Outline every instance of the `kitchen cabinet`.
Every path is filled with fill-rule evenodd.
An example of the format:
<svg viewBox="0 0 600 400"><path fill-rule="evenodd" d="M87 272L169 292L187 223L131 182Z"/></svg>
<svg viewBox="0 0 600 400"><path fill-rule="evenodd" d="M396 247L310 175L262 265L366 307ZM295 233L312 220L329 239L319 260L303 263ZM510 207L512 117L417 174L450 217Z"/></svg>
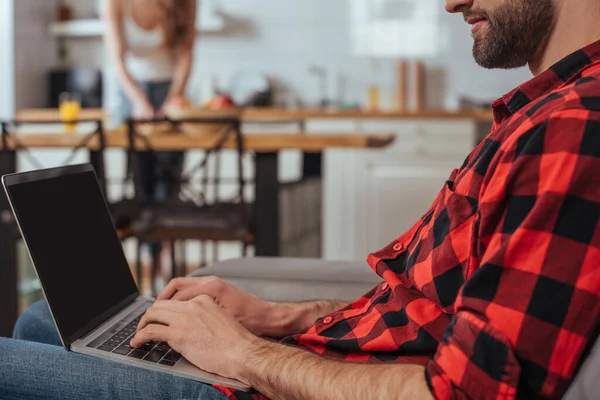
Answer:
<svg viewBox="0 0 600 400"><path fill-rule="evenodd" d="M412 226L427 210L453 169L459 167L476 144L478 136L478 124L471 120L438 121L434 120L355 120L355 131L370 132L391 132L396 134L396 141L384 150L329 150L325 153L323 185L323 235L322 252L325 259L364 260L368 254L385 246Z"/></svg>

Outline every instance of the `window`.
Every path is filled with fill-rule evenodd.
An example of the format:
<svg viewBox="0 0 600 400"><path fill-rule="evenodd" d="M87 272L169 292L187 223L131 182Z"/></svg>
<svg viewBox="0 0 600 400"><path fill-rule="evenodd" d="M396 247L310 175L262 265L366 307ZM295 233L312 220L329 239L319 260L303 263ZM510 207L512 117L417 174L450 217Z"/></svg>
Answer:
<svg viewBox="0 0 600 400"><path fill-rule="evenodd" d="M384 57L428 57L438 55L441 45L440 13L442 8L438 0L351 0L351 29L353 53L361 56Z"/></svg>

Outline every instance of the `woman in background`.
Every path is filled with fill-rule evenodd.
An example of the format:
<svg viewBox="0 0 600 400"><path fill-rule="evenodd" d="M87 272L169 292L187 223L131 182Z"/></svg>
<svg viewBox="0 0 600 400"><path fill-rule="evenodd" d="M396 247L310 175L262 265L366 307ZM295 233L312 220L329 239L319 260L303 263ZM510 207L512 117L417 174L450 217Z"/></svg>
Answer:
<svg viewBox="0 0 600 400"><path fill-rule="evenodd" d="M128 118L141 119L163 118L170 103L183 97L192 64L196 17L196 0L104 0L103 11L106 24L106 33L105 40L120 86L118 108L112 112L117 122L122 123ZM154 156L148 153L139 154L143 195L146 204L151 204L177 195L180 188L178 180L168 173L162 164L166 164L179 178L183 166L184 152L157 152ZM160 259L160 246L153 246L153 256Z"/></svg>

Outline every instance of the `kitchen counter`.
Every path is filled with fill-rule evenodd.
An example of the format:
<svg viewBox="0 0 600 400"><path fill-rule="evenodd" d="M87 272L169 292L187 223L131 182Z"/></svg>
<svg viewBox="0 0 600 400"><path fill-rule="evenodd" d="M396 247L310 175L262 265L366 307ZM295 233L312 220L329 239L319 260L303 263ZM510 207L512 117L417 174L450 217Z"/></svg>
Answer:
<svg viewBox="0 0 600 400"><path fill-rule="evenodd" d="M405 119L427 119L446 120L467 119L479 121L493 121L493 116L491 111L463 111L453 112L442 110L431 110L419 112L375 111L334 110L302 109L297 110L268 108L265 109L257 108L246 109L243 113L243 118L244 122L253 122L273 120L292 120L315 119L342 119L346 118L353 119L396 119L400 120Z"/></svg>
<svg viewBox="0 0 600 400"><path fill-rule="evenodd" d="M261 122L315 119L370 119L393 120L457 120L461 119L482 122L490 122L494 119L491 111L485 111L467 110L454 112L443 110L430 110L419 112L371 111L345 111L309 109L300 109L296 110L276 108L249 108L241 110L209 110L195 109L179 113L178 118L209 118L223 116L241 116L242 122ZM25 109L17 111L16 119L22 122L60 121L58 110L54 109ZM103 120L110 115L101 109L84 109L80 115L80 119L98 119Z"/></svg>

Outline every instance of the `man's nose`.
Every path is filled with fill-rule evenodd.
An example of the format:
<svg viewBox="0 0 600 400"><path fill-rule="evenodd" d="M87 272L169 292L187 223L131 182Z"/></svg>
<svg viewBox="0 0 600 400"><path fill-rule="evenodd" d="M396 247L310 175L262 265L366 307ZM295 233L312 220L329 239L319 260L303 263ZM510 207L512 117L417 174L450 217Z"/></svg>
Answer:
<svg viewBox="0 0 600 400"><path fill-rule="evenodd" d="M456 13L461 12L466 9L471 8L473 4L473 0L446 0L446 5L445 7L447 12L452 13Z"/></svg>

